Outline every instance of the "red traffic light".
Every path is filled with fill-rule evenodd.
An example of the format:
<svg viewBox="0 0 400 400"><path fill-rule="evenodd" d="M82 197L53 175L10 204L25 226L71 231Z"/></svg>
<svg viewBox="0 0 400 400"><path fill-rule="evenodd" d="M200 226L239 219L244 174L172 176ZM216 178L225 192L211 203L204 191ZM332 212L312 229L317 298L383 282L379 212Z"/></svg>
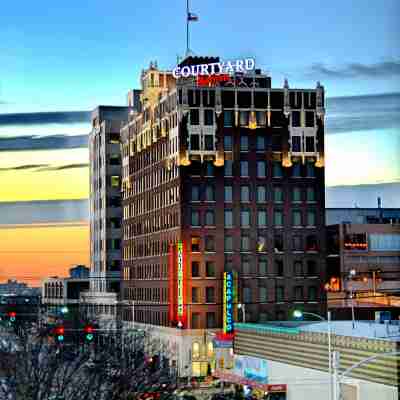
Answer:
<svg viewBox="0 0 400 400"><path fill-rule="evenodd" d="M94 332L94 328L92 326L88 325L84 327L84 332L87 334L93 334Z"/></svg>
<svg viewBox="0 0 400 400"><path fill-rule="evenodd" d="M12 311L13 312L8 312L8 316L12 318L15 318L16 316L16 312Z"/></svg>
<svg viewBox="0 0 400 400"><path fill-rule="evenodd" d="M63 326L60 326L55 329L55 333L60 336L63 336L65 332L65 330Z"/></svg>

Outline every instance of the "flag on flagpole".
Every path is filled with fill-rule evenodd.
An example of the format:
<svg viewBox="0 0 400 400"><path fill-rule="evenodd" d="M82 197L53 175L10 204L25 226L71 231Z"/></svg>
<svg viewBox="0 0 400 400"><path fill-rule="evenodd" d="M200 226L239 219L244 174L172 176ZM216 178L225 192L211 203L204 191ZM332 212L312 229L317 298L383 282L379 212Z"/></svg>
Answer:
<svg viewBox="0 0 400 400"><path fill-rule="evenodd" d="M198 21L199 18L198 17L196 14L189 12L188 12L187 16L187 20L190 21Z"/></svg>

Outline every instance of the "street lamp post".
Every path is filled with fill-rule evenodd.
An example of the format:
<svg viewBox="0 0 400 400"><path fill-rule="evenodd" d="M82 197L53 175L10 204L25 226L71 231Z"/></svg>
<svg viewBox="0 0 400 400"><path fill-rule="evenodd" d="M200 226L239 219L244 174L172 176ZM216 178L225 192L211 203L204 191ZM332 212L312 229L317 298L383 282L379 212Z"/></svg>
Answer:
<svg viewBox="0 0 400 400"><path fill-rule="evenodd" d="M354 306L354 302L353 298L354 296L353 289L353 285L351 282L350 291L351 304L352 320L352 327L354 330L355 326L355 317ZM356 275L356 271L355 269L351 269L349 272L349 279L351 279Z"/></svg>
<svg viewBox="0 0 400 400"><path fill-rule="evenodd" d="M332 348L331 333L332 335L331 328L331 311L327 311L327 319L326 319L318 314L317 314L310 312L306 312L298 310L294 310L293 314L295 318L301 318L305 315L308 315L313 316L317 318L322 321L327 321L328 327L328 368L330 384L329 395L329 399L332 399Z"/></svg>
<svg viewBox="0 0 400 400"><path fill-rule="evenodd" d="M241 309L242 311L242 322L244 323L246 322L245 309L245 303L238 303L237 305L238 309Z"/></svg>

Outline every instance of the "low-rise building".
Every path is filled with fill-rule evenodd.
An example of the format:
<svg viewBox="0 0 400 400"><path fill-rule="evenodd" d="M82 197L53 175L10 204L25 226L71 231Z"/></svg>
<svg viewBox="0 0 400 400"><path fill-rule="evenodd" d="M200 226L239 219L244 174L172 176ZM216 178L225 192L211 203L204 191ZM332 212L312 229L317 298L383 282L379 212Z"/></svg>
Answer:
<svg viewBox="0 0 400 400"><path fill-rule="evenodd" d="M332 376L329 372L329 336L331 340L331 352L339 355L338 376L343 400L397 400L399 395L400 371L400 356L380 356L379 354L400 351L400 326L396 324L381 324L373 322L356 322L353 328L352 321L332 321L330 325L331 331L330 336L327 322L309 323L305 322L256 324L237 323L234 344L234 364L232 369L217 369L215 375L227 382L240 384L253 389L268 399L290 400L299 399L318 400L330 398L331 382ZM372 356L378 356L376 360L367 361L343 376L341 374L352 366Z"/></svg>

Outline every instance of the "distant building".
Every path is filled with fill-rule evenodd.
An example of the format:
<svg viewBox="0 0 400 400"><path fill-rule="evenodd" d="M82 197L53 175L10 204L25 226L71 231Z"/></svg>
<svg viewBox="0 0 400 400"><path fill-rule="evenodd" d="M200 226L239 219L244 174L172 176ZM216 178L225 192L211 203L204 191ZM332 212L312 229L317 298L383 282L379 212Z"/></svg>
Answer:
<svg viewBox="0 0 400 400"><path fill-rule="evenodd" d="M0 284L0 296L3 295L22 295L25 293L27 294L31 292L32 288L29 288L26 283L22 283L15 280L10 279L5 283Z"/></svg>
<svg viewBox="0 0 400 400"><path fill-rule="evenodd" d="M83 265L77 265L69 270L70 276L72 278L80 279L84 279L89 278L89 268Z"/></svg>
<svg viewBox="0 0 400 400"><path fill-rule="evenodd" d="M233 363L226 365L217 361L216 376L228 383L233 383L268 394L265 398L269 400L287 400L302 399L315 400L330 399L329 393L331 378L328 367L328 326L326 322L309 323L305 322L281 323L272 322L263 324L236 324ZM399 325L357 322L353 329L351 321L331 321L331 350L340 354L339 370L342 374L346 369L369 357L377 356L381 353L398 351L400 343ZM346 375L341 381L341 392L344 400L397 400L399 395L400 373L400 355L392 357L382 357L359 366Z"/></svg>
<svg viewBox="0 0 400 400"><path fill-rule="evenodd" d="M400 224L400 208L379 208L326 208L326 224L331 225L344 223L361 224Z"/></svg>

